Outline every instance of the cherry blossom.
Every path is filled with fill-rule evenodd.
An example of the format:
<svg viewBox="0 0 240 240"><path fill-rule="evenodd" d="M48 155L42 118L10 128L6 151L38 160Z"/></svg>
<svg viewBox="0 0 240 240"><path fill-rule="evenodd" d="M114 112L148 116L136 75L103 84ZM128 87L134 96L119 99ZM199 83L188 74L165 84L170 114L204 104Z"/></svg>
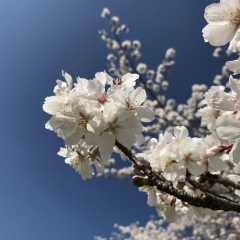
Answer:
<svg viewBox="0 0 240 240"><path fill-rule="evenodd" d="M240 26L240 4L238 0L220 0L220 3L214 3L206 7L204 17L209 24L203 28L203 34L204 40L214 46L221 46L226 44L232 40Z"/></svg>

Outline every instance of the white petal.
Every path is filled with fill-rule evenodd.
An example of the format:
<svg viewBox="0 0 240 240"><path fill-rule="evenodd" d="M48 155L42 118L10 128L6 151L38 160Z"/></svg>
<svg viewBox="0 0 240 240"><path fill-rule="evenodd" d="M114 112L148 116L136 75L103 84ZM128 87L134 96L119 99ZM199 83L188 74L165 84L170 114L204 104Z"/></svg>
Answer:
<svg viewBox="0 0 240 240"><path fill-rule="evenodd" d="M233 163L238 164L240 163L240 142L235 142L232 148L232 149L229 154L230 159Z"/></svg>
<svg viewBox="0 0 240 240"><path fill-rule="evenodd" d="M81 139L84 133L84 130L83 129L79 127L79 128L76 129L74 133L69 136L64 138L65 142L65 144L71 147L73 145L77 144Z"/></svg>
<svg viewBox="0 0 240 240"><path fill-rule="evenodd" d="M129 94L128 100L129 104L135 108L136 107L141 105L146 99L146 92L143 88L139 87L134 90L134 91Z"/></svg>
<svg viewBox="0 0 240 240"><path fill-rule="evenodd" d="M209 160L208 171L212 174L219 174L221 171L226 170L228 165L227 166L226 162L221 159L220 156L212 156Z"/></svg>
<svg viewBox="0 0 240 240"><path fill-rule="evenodd" d="M226 44L230 41L231 41L234 36L236 32L236 24L230 23L228 23L224 25L217 25L209 24L202 30L203 32L203 36L206 42L207 40L211 45L216 46L222 46Z"/></svg>
<svg viewBox="0 0 240 240"><path fill-rule="evenodd" d="M201 166L195 162L193 161L189 161L187 164L187 168L189 172L195 176L200 176L205 170L203 166Z"/></svg>
<svg viewBox="0 0 240 240"><path fill-rule="evenodd" d="M187 138L188 136L188 131L186 127L182 126L176 126L174 130L174 135L176 138L181 140Z"/></svg>
<svg viewBox="0 0 240 240"><path fill-rule="evenodd" d="M207 22L210 23L215 23L220 24L218 23L226 24L226 22L229 22L229 18L230 16L229 11L225 11L229 8L228 5L229 4L221 3L222 4L216 3L212 3L214 4L211 4L205 8L205 12L204 16Z"/></svg>
<svg viewBox="0 0 240 240"><path fill-rule="evenodd" d="M141 106L139 107L138 107L136 111L137 113L138 118L142 121L145 122L149 122L154 120L155 118L154 113L151 109L146 107Z"/></svg>
<svg viewBox="0 0 240 240"><path fill-rule="evenodd" d="M240 128L230 127L232 126L229 126L225 127L219 127L216 129L218 136L222 139L228 140L231 141L236 141L240 140L240 131L239 133Z"/></svg>
<svg viewBox="0 0 240 240"><path fill-rule="evenodd" d="M115 144L115 136L112 134L107 133L109 132L103 132L100 139L100 143L99 148L100 146L100 152L101 158L104 164L108 164L108 160L109 160L113 150L113 148Z"/></svg>
<svg viewBox="0 0 240 240"><path fill-rule="evenodd" d="M137 74L132 74L128 73L124 75L121 79L124 83L124 86L126 84L130 84L135 82L135 80L139 78L139 75Z"/></svg>
<svg viewBox="0 0 240 240"><path fill-rule="evenodd" d="M57 154L63 157L68 157L69 155L69 150L65 148L60 148L59 152Z"/></svg>
<svg viewBox="0 0 240 240"><path fill-rule="evenodd" d="M66 72L62 71L62 75L65 79L67 83L69 91L72 87L72 85L73 81L71 76Z"/></svg>
<svg viewBox="0 0 240 240"><path fill-rule="evenodd" d="M130 148L136 141L136 137L131 130L127 129L119 129L117 134L116 135L116 139L124 146L128 148Z"/></svg>

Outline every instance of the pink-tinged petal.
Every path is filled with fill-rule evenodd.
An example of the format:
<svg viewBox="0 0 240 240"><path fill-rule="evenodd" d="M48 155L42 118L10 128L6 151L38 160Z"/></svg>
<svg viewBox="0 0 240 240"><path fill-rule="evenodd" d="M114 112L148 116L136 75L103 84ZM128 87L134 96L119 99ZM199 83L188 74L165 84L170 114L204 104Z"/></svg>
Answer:
<svg viewBox="0 0 240 240"><path fill-rule="evenodd" d="M240 142L235 142L232 148L232 149L229 154L230 159L233 163L238 164L240 163Z"/></svg>
<svg viewBox="0 0 240 240"><path fill-rule="evenodd" d="M100 143L99 145L101 158L104 164L107 165L113 150L114 144L115 146L115 136L112 134L107 133L109 132L103 132L100 139Z"/></svg>
<svg viewBox="0 0 240 240"><path fill-rule="evenodd" d="M119 129L116 135L116 139L124 146L128 148L130 148L136 141L136 137L130 129Z"/></svg>

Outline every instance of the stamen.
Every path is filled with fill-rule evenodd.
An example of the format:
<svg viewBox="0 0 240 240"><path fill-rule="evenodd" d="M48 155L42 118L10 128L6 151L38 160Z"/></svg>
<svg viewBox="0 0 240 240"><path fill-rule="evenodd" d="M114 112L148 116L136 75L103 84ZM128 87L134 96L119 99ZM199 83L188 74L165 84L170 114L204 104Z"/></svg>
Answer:
<svg viewBox="0 0 240 240"><path fill-rule="evenodd" d="M114 85L121 85L122 84L122 80L120 79L114 79L112 80Z"/></svg>
<svg viewBox="0 0 240 240"><path fill-rule="evenodd" d="M235 10L236 11L232 11L232 9L228 9L229 13L230 13L230 17L229 21L238 25L240 25L240 10L237 6Z"/></svg>
<svg viewBox="0 0 240 240"><path fill-rule="evenodd" d="M102 104L104 104L106 101L107 103L106 92L99 94L98 98L97 96L97 101L101 103Z"/></svg>

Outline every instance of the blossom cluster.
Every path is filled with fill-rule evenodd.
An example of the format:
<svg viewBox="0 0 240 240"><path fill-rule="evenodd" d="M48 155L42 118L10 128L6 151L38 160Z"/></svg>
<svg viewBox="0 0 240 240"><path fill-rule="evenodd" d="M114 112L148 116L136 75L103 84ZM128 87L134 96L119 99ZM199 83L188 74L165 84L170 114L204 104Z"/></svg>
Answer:
<svg viewBox="0 0 240 240"><path fill-rule="evenodd" d="M149 140L148 149L137 155L140 161L153 171L158 173L167 181L172 182L175 187L183 190L196 196L200 196L204 193L199 189L191 185L191 179L199 183L204 174L219 175L224 176L238 185L240 178L237 171L232 170L240 165L240 81L231 75L227 85L231 91L225 91L225 86L220 85L211 87L204 95L204 99L199 104L200 108L197 115L201 117L201 125L207 127L208 131L208 135L201 137L190 137L187 128L183 126L176 126L172 134L166 131L164 134L160 134L158 139L153 138ZM221 0L220 3L212 4L205 9L205 17L208 24L203 30L203 36L205 40L210 42L213 46L220 46L225 44L230 41L229 50L233 52L240 51L236 48L240 43L239 33L240 19L240 1L229 1ZM197 214L201 214L212 213L206 209L195 208L170 195L164 193L157 190L155 186L151 186L141 172L136 167L133 180L133 184L140 187L140 190L148 193L148 205L156 207L158 213L164 217L167 221L175 221L178 212L189 214L189 212ZM238 60L227 62L225 68L227 68L235 74L240 73L240 57ZM235 189L235 194L239 196L240 191ZM214 189L215 186L211 185L209 190Z"/></svg>
<svg viewBox="0 0 240 240"><path fill-rule="evenodd" d="M240 179L240 81L234 76L240 72L240 59L226 63L220 77L215 77L214 82L217 86L212 86L207 90L206 85L192 85L192 95L185 104L176 105L175 99L165 100L165 96L160 94L160 90L167 90L166 72L175 64L173 60L176 51L172 48L167 50L164 62L159 65L157 71L148 68L145 63L135 63L141 56L140 50L141 46L140 41L120 40L119 35L130 30L124 25L118 27L119 20L117 16L110 16L110 12L106 7L100 16L109 19L115 39L111 38L105 30L100 31L102 40L106 42L108 48L117 52L117 56L111 53L107 57L109 62L108 71L118 78L113 78L105 72L99 72L95 74L95 78L89 80L78 77L74 87L72 78L68 73L63 72L64 81L58 80L54 90L54 96L47 97L43 106L44 111L53 116L46 124L46 128L56 132L65 142L66 147L59 150L59 155L66 158L65 162L73 167L84 179L91 178L94 173L93 164L99 175L104 173L109 174L116 174L117 170L113 168L110 171L104 167L110 166L112 151L118 152L123 160L127 157L114 146L117 141L128 150L135 145L137 159L148 169L175 188L193 196L200 197L205 194L204 190L225 194L227 186L220 187L218 182L207 181L211 178L225 177L238 187ZM234 52L240 51L240 2L236 0L221 0L220 3L212 4L205 9L205 18L209 24L203 29L204 40L215 46L221 46L230 42L228 50ZM171 195L161 191L149 181L149 177L135 164L132 168L126 168L118 175L121 177L135 173L132 184L148 194L148 205L155 207L159 215L168 221L173 222L177 220L178 215L199 216L206 214L216 215L213 211L207 208L195 207ZM240 190L236 188L229 189L235 193L230 196L236 199L240 194ZM143 127L142 122L151 122L156 116L156 120L153 125ZM221 85L222 76L230 79L226 86ZM195 121L201 117L201 125L194 126ZM151 99L146 101L147 95L145 89L151 94ZM140 80L140 87L135 87L137 78ZM219 56L220 52L219 47L213 55ZM119 56L119 67L114 63ZM153 133L158 135L158 139L153 137ZM229 77L229 70L234 73ZM201 108L196 112L196 107Z"/></svg>
<svg viewBox="0 0 240 240"><path fill-rule="evenodd" d="M184 215L177 219L176 222L167 224L167 226L163 219L154 219L154 216L151 216L151 218L144 226L138 222L123 226L119 224L114 224L115 231L112 233L110 238L95 237L94 240L147 240L151 239L158 240L176 240L180 239L189 240L215 239L222 240L238 240L240 236L239 232L240 224L240 219L237 213L232 212L228 213L219 213L214 217L207 215L201 218L197 216L191 216L191 217Z"/></svg>
<svg viewBox="0 0 240 240"><path fill-rule="evenodd" d="M72 78L68 73L64 72L62 74L66 81L57 80L57 84L54 89L55 96L47 97L43 105L43 110L52 116L50 120L46 123L46 128L56 132L65 142L66 148L61 148L58 154L66 158L65 162L73 167L76 171L80 173L83 179L91 178L93 174L93 166L94 164L98 173L102 173L105 165L108 165L116 140L124 146L128 148L141 142L143 127L142 122L148 122L154 120L154 113L149 107L140 105L146 100L146 93L144 89L140 87L134 88L139 75L127 73L120 79L114 79L105 72L99 72L95 74L95 79L89 80L78 77L74 87Z"/></svg>

